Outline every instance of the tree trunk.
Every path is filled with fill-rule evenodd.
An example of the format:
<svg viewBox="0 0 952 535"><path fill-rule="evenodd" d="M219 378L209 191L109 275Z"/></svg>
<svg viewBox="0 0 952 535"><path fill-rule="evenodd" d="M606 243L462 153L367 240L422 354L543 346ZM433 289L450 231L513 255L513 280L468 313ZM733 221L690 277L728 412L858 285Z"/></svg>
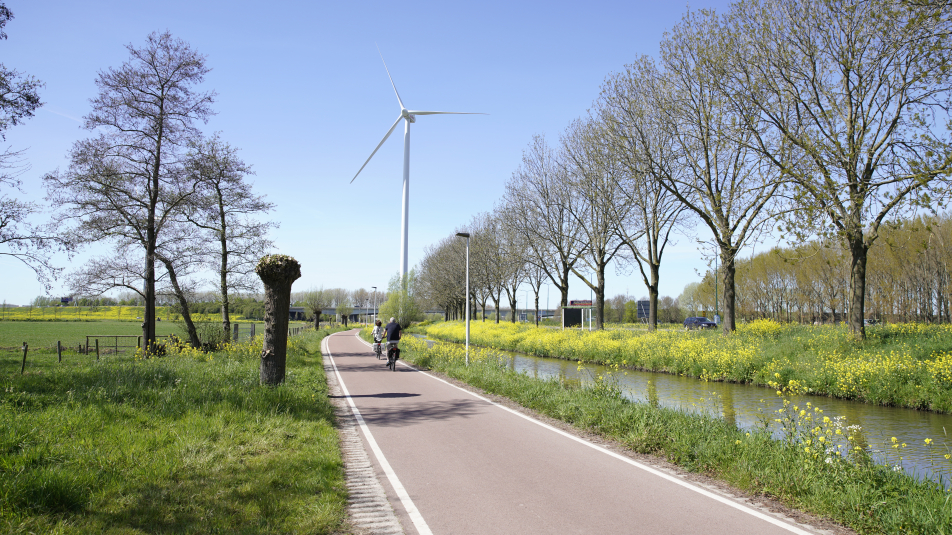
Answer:
<svg viewBox="0 0 952 535"><path fill-rule="evenodd" d="M320 319L322 312L316 312L314 313L315 323L315 329L316 331L320 329Z"/></svg>
<svg viewBox="0 0 952 535"><path fill-rule="evenodd" d="M535 326L538 327L539 325L539 297L538 292L536 292L535 297Z"/></svg>
<svg viewBox="0 0 952 535"><path fill-rule="evenodd" d="M859 234L849 240L851 256L850 286L851 292L848 321L850 329L854 337L859 340L865 340L864 311L865 303L866 273L868 246L865 242L863 236Z"/></svg>
<svg viewBox="0 0 952 535"><path fill-rule="evenodd" d="M190 345L194 348L201 348L201 343L197 331L191 317L190 310L187 298L180 286L178 282L176 273L173 264L166 258L162 257L161 260L165 266L169 274L169 279L180 305L183 319L185 323Z"/></svg>
<svg viewBox="0 0 952 535"><path fill-rule="evenodd" d="M226 267L227 260L223 256L223 261L221 275L221 282L222 304L221 308L222 318L222 326L224 333L224 338L225 342L231 342L230 305L227 286Z"/></svg>
<svg viewBox="0 0 952 535"><path fill-rule="evenodd" d="M597 278L596 301L597 310L596 317L596 330L604 330L604 318L605 296L605 269L606 265L598 265Z"/></svg>
<svg viewBox="0 0 952 535"><path fill-rule="evenodd" d="M735 306L736 299L735 292L735 278L736 268L734 251L730 249L722 249L721 255L722 267L722 283L723 289L722 302L722 306L724 317L722 317L724 334L732 334L736 329Z"/></svg>
<svg viewBox="0 0 952 535"><path fill-rule="evenodd" d="M221 250L220 282L222 297L222 323L226 342L230 341L231 332L230 323L230 305L229 301L227 280L228 266L228 253L227 234L226 229L228 225L225 215L225 210L224 201L220 185L216 184L216 191L218 203L219 227L221 231L219 235L219 242Z"/></svg>
<svg viewBox="0 0 952 535"><path fill-rule="evenodd" d="M659 265L649 261L650 278L650 282L647 286L649 295L649 304L648 331L654 331L657 329L658 317L657 309L658 305L659 287Z"/></svg>
<svg viewBox="0 0 952 535"><path fill-rule="evenodd" d="M144 346L146 355L150 355L153 353L156 340L156 334L155 319L156 315L155 300L155 273L154 238L150 238L150 243L147 249L145 262L144 299L145 299L142 326ZM150 237L154 234L150 228Z"/></svg>
<svg viewBox="0 0 952 535"><path fill-rule="evenodd" d="M265 285L265 331L260 370L260 383L268 385L278 385L284 381L285 375L291 287L293 282L301 276L300 265L295 259L284 255L267 255L258 262L255 270Z"/></svg>
<svg viewBox="0 0 952 535"><path fill-rule="evenodd" d="M571 267L565 267L562 280L565 281L563 285L556 285L561 294L561 307L568 306L568 293L569 291L568 278Z"/></svg>

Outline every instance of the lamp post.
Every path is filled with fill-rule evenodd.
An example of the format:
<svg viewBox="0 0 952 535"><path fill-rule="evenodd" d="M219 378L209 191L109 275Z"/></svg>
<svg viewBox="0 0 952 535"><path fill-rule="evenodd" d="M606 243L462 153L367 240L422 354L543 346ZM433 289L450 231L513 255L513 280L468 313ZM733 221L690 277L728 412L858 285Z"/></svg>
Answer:
<svg viewBox="0 0 952 535"><path fill-rule="evenodd" d="M466 333L465 344L466 350L465 365L468 366L470 331L470 297L469 264L469 245L470 233L460 232L456 234L456 236L466 238L466 297L465 301L466 305Z"/></svg>
<svg viewBox="0 0 952 535"><path fill-rule="evenodd" d="M377 313L376 310L376 286L372 286L373 292L373 322L375 326L376 324Z"/></svg>

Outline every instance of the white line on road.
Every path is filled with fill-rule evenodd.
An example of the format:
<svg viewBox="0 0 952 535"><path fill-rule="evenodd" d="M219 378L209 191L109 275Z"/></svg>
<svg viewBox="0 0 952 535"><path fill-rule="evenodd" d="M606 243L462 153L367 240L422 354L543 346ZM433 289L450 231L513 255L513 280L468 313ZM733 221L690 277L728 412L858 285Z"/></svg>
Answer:
<svg viewBox="0 0 952 535"><path fill-rule="evenodd" d="M349 404L357 422L364 434L368 443L412 522L420 535L432 535L432 532L392 468L375 440L358 409L346 386L329 349L328 341L330 337L326 337L322 343L324 350L332 365L340 387Z"/></svg>
<svg viewBox="0 0 952 535"><path fill-rule="evenodd" d="M697 486L679 478L665 473L627 457L614 452L540 421L520 412L495 402L485 397L460 387L445 380L418 369L403 361L399 363L435 380L439 381L522 418L577 442L662 478L760 519L799 535L814 535L814 533L801 529L776 518ZM355 334L358 339L365 344L371 345Z"/></svg>

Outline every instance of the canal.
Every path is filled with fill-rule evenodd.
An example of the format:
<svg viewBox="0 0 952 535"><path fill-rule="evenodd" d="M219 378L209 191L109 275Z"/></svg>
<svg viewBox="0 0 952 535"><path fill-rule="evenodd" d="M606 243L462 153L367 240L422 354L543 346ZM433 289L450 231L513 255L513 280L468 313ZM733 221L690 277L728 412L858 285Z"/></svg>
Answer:
<svg viewBox="0 0 952 535"><path fill-rule="evenodd" d="M860 426L862 436L876 461L891 466L901 465L902 469L916 477L933 479L948 488L952 480L952 461L945 458L945 454L952 454L952 435L952 415L873 405L854 401L814 396L790 396L791 402L804 410L808 402L822 410L822 415L833 419L842 416L844 426ZM743 429L763 428L766 422L776 438L782 437L781 426L774 421L783 405L782 400L773 389L742 384L718 382L704 382L693 378L661 373L622 370L611 374L624 396L633 401L644 402L688 412L717 415ZM584 363L580 370L577 362L499 351L500 355L512 370L540 379L558 378L583 384L591 383L595 377L609 373L607 367ZM893 436L900 447L894 449ZM932 444L926 444L926 439L932 439Z"/></svg>

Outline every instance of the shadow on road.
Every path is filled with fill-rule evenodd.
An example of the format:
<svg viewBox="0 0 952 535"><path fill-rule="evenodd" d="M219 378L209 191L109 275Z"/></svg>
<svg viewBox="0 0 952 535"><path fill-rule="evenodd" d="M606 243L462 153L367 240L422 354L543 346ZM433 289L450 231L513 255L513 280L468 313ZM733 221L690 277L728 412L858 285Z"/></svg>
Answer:
<svg viewBox="0 0 952 535"><path fill-rule="evenodd" d="M407 393L379 393L377 394L354 395L348 396L327 396L330 398L334 398L343 399L348 397L355 398L400 398L417 397L421 394Z"/></svg>
<svg viewBox="0 0 952 535"><path fill-rule="evenodd" d="M412 425L421 422L447 419L455 417L467 417L475 415L481 408L485 408L485 404L476 400L457 400L449 402L434 402L403 404L386 407L368 407L360 408L360 412L364 420L369 424L391 427L396 427Z"/></svg>

